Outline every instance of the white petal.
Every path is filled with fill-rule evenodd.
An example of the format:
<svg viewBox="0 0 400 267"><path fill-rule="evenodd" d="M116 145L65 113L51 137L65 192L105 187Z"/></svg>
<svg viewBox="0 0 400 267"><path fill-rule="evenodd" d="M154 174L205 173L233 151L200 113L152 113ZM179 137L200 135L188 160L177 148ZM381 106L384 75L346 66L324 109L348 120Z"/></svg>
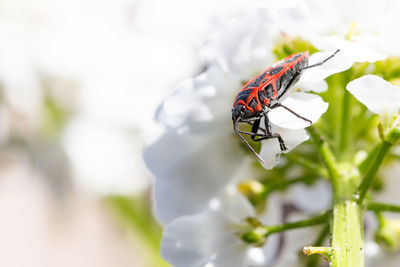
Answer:
<svg viewBox="0 0 400 267"><path fill-rule="evenodd" d="M156 142L147 147L144 154L145 162L156 178L155 185L156 215L164 223L171 221L173 219L186 214L193 214L202 210L207 206L209 200L213 198L235 175L243 163L244 152L239 148L240 142L235 138L231 138L231 135L201 135L179 134L172 130L168 130L164 135L159 138Z"/></svg>
<svg viewBox="0 0 400 267"><path fill-rule="evenodd" d="M223 193L219 199L221 203L221 209L217 210L209 209L203 212L194 215L181 217L173 221L165 228L161 248L161 252L164 258L174 266L181 267L199 267L210 266L219 267L230 266L239 267L246 266L248 261L255 261L259 263L264 263L264 256L261 250L253 251L249 251L249 247L239 239L236 233L239 229L235 225L243 223L245 218L249 216L254 216L254 209L245 197L236 191L228 189Z"/></svg>
<svg viewBox="0 0 400 267"><path fill-rule="evenodd" d="M156 118L166 126L172 128L186 127L195 128L195 132L207 130L200 124L204 123L215 122L219 123L220 120L231 123L225 119L231 117L230 113L234 98L235 91L240 89L241 85L241 79L235 74L228 75L220 69L216 67L209 67L207 70L196 77L180 83L176 88L164 101L157 110ZM223 129L223 127L218 128Z"/></svg>
<svg viewBox="0 0 400 267"><path fill-rule="evenodd" d="M327 61L323 64L319 66L313 67L309 69L304 70L300 80L302 82L317 82L322 80L333 74L341 72L348 69L353 65L354 61L349 58L346 54L341 51L339 51L335 56ZM337 49L333 50L326 52L318 52L311 55L309 61L309 65L317 64L332 55Z"/></svg>
<svg viewBox="0 0 400 267"><path fill-rule="evenodd" d="M199 96L195 97L198 93L194 87L194 79L190 79L180 83L176 88L173 93L166 98L158 109L156 116L158 121L162 122L165 126L172 127L177 127L183 124L187 121L194 120L208 120L212 118L211 114L207 107L201 103ZM213 88L208 88L211 90L203 90L209 93L207 94L213 94Z"/></svg>
<svg viewBox="0 0 400 267"><path fill-rule="evenodd" d="M271 25L272 13L270 9L258 9L243 14L240 19L234 18L227 21L215 21L213 28L202 47L201 52L206 61L207 65L216 65L228 73L236 72L244 64L250 63L252 61L257 61L261 58L268 60L272 60L271 46L273 45L273 37L270 29Z"/></svg>
<svg viewBox="0 0 400 267"><path fill-rule="evenodd" d="M209 209L214 210L218 210L223 211L226 216L229 217L232 222L240 222L236 220L238 218L241 220L247 217L254 216L255 211L253 206L249 202L246 197L237 191L236 184L228 184L219 195L210 201Z"/></svg>
<svg viewBox="0 0 400 267"><path fill-rule="evenodd" d="M345 39L341 36L330 36L326 37L320 37L310 41L319 49L324 50L333 50L342 49L338 54L340 54L354 62L373 62L387 58L387 54L381 52L373 48L361 43L354 41L350 41Z"/></svg>
<svg viewBox="0 0 400 267"><path fill-rule="evenodd" d="M312 94L306 93L297 92L295 93L290 93L282 102L282 104L298 114L303 117L310 120L315 123L328 108L328 103L324 102L320 96ZM280 107L271 110L268 114L270 121L274 124L280 127L292 129L301 129L310 126L309 122L306 121L298 117L284 108Z"/></svg>
<svg viewBox="0 0 400 267"><path fill-rule="evenodd" d="M294 87L296 92L297 91L310 91L314 92L319 93L325 92L328 88L327 82L325 80L321 80L316 82L310 82L302 81L302 79L300 79L300 80Z"/></svg>
<svg viewBox="0 0 400 267"><path fill-rule="evenodd" d="M165 228L161 245L161 253L164 259L165 259L174 266L179 267L205 267L207 263L211 263L216 261L223 262L225 257L225 263L231 263L228 265L221 265L217 266L209 264L211 266L219 267L228 266L232 266L243 267L246 259L247 246L240 241L235 234L235 229L231 229L230 222L222 212L208 211L196 215L180 217L172 222Z"/></svg>
<svg viewBox="0 0 400 267"><path fill-rule="evenodd" d="M277 164L279 160L279 156L282 152L280 148L278 140L275 138L263 141L261 147L260 156L266 161L261 165L266 169L271 169ZM285 144L288 149L285 153L290 151L298 145L307 140L308 140L308 135L304 129L288 129L276 127L273 126L272 129L273 133L279 133L283 139Z"/></svg>
<svg viewBox="0 0 400 267"><path fill-rule="evenodd" d="M400 109L400 87L395 86L383 79L375 75L366 75L362 77L352 81L346 87L353 96L362 103L370 110L375 113L379 114L383 116L386 114L392 114Z"/></svg>

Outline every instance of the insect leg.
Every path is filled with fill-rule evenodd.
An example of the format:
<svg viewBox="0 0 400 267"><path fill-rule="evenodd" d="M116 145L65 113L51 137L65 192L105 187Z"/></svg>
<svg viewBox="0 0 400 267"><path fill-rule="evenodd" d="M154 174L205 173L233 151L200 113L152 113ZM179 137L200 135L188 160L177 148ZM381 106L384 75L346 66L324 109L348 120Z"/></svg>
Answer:
<svg viewBox="0 0 400 267"><path fill-rule="evenodd" d="M248 121L240 121L242 122L246 122L246 123L251 125L251 132L247 132L239 130L237 130L239 133L244 134L250 135L252 140L257 136L265 136L265 131L265 130L260 127L260 124L261 118L258 118L252 123ZM260 134L259 135L258 130L262 130L264 133L264 134Z"/></svg>
<svg viewBox="0 0 400 267"><path fill-rule="evenodd" d="M264 122L266 133L266 134L271 136L272 134L271 125L269 121L268 114L267 116L268 112L264 112Z"/></svg>
<svg viewBox="0 0 400 267"><path fill-rule="evenodd" d="M278 108L276 107L281 107L285 109L293 114L297 117L304 120L305 121L309 123L310 123L311 126L312 122L312 121L300 115L294 111L289 108L285 106L280 103L277 103L272 106L271 105L271 109Z"/></svg>
<svg viewBox="0 0 400 267"><path fill-rule="evenodd" d="M240 133L250 135L252 140L255 141L260 141L268 139L276 138L278 139L281 150L283 151L287 150L287 148L282 138L279 134L272 134L271 130L271 126L266 112L265 114L264 112L264 119L265 129L260 128L260 126L261 118L259 118L253 122L251 132L247 132L243 131L237 129L237 124L238 122L234 124L234 131L242 138L243 142L244 142L249 146L248 142L240 135ZM258 130L260 130L260 129L264 130L267 134L258 134ZM245 122L249 123L248 121ZM252 147L251 150L253 151Z"/></svg>
<svg viewBox="0 0 400 267"><path fill-rule="evenodd" d="M248 135L253 136L257 136L262 137L267 135L265 134L258 134L258 133L256 134L252 132L240 131L242 130L237 130L238 133L239 131L239 133ZM265 130L261 128L261 127L258 129L260 129Z"/></svg>
<svg viewBox="0 0 400 267"><path fill-rule="evenodd" d="M265 118L264 122L265 124L265 128L267 132L267 134L262 136L257 139L252 139L255 141L259 141L268 139L277 138L278 139L281 151L286 151L287 149L287 148L282 137L278 134L272 134L271 130L271 126L267 114L266 116L266 112L264 118Z"/></svg>
<svg viewBox="0 0 400 267"><path fill-rule="evenodd" d="M337 50L331 55L329 57L318 63L304 67L303 69L307 69L322 65L323 64L329 60L330 59L334 57L340 50L339 48L338 50Z"/></svg>
<svg viewBox="0 0 400 267"><path fill-rule="evenodd" d="M278 134L273 134L269 136L267 135L257 138L259 139L254 139L254 141L260 141L269 139L276 138L278 139L281 151L286 151L287 149L286 145L285 145L284 141L280 135Z"/></svg>
<svg viewBox="0 0 400 267"><path fill-rule="evenodd" d="M266 131L264 128L260 127L259 126L259 130L263 132L265 135ZM249 122L245 122L248 123L246 124L253 125L253 124Z"/></svg>
<svg viewBox="0 0 400 267"><path fill-rule="evenodd" d="M253 122L251 130L252 136L251 134L251 139L254 140L255 140L255 138L257 135L259 129L261 118L259 118Z"/></svg>
<svg viewBox="0 0 400 267"><path fill-rule="evenodd" d="M240 122L244 122L252 126L251 131L252 132L249 132L238 130L239 133L250 135L252 140L254 140L255 137L260 136L258 137L270 136L272 135L270 126L268 123L268 127L265 129L261 127L260 128L261 118L263 117L260 117L255 120L251 122L249 121L242 121ZM259 134L258 132L259 130L263 132L263 134ZM266 116L267 112L262 115Z"/></svg>
<svg viewBox="0 0 400 267"><path fill-rule="evenodd" d="M241 139L249 148L252 152L257 158L260 162L264 163L264 161L259 154L255 151L253 147L250 146L250 145L245 138L241 135L240 134L237 128L237 125L239 121L239 119L234 122L234 130L235 132Z"/></svg>

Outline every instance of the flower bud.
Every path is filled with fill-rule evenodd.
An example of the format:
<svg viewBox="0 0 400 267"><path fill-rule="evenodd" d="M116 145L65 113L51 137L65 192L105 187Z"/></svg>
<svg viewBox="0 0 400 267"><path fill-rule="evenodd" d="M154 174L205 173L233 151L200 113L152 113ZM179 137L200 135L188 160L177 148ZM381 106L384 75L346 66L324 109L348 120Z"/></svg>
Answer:
<svg viewBox="0 0 400 267"><path fill-rule="evenodd" d="M392 251L398 250L400 247L400 220L398 219L384 219L383 225L382 226L377 232L375 236L376 241L382 245L389 250Z"/></svg>

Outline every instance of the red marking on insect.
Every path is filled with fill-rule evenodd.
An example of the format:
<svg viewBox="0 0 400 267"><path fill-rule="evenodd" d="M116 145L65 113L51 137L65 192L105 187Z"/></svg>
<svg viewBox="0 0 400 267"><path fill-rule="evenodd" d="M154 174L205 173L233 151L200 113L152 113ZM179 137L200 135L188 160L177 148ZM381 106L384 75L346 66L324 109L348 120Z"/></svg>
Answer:
<svg viewBox="0 0 400 267"><path fill-rule="evenodd" d="M327 58L320 62L309 66L308 63L309 56L308 51L291 55L285 58L269 67L263 72L246 83L239 92L235 99L232 110L232 117L234 130L255 155L259 160L263 162L263 160L255 151L243 137L240 133L250 135L253 141L259 141L273 138L277 138L279 142L282 151L287 150L283 140L279 134L272 134L270 125L267 114L270 110L278 107L282 107L295 115L311 124L312 122L283 105L279 102L280 98L298 81L303 70L321 65L336 55L341 50L338 50ZM252 125L251 132L247 132L238 130L237 125L242 122L247 123ZM265 128L260 127L261 118L264 118ZM259 131L263 132L260 135Z"/></svg>

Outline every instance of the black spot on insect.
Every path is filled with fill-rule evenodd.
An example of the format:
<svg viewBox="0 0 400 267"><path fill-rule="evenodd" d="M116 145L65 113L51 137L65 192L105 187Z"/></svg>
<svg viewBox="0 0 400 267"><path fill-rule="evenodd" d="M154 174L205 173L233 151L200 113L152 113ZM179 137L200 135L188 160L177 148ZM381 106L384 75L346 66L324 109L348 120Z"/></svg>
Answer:
<svg viewBox="0 0 400 267"><path fill-rule="evenodd" d="M244 100L242 101L246 102L249 96L252 92L254 90L250 89L246 89L248 90L244 90L239 93L237 97L236 102L240 101L238 100Z"/></svg>
<svg viewBox="0 0 400 267"><path fill-rule="evenodd" d="M288 71L289 72L284 73L280 78L280 82L281 88L286 88L287 84L288 85L292 75L292 73Z"/></svg>
<svg viewBox="0 0 400 267"><path fill-rule="evenodd" d="M301 69L302 67L302 71L304 67L308 66L308 59L306 58L304 58L301 63Z"/></svg>
<svg viewBox="0 0 400 267"><path fill-rule="evenodd" d="M258 93L258 96L261 103L267 98L266 93L265 94L264 90L260 90Z"/></svg>
<svg viewBox="0 0 400 267"><path fill-rule="evenodd" d="M254 98L253 97L249 103L249 106L254 109L258 104L256 99Z"/></svg>
<svg viewBox="0 0 400 267"><path fill-rule="evenodd" d="M272 85L273 84L268 84L265 88L264 90L267 98L271 99L273 95L273 90L274 92Z"/></svg>
<svg viewBox="0 0 400 267"><path fill-rule="evenodd" d="M301 71L299 72L293 69L289 69L280 79L281 83L281 87L278 91L278 99L282 97L293 85L297 83L300 78L300 75Z"/></svg>
<svg viewBox="0 0 400 267"><path fill-rule="evenodd" d="M298 74L293 76L289 86L291 87L299 81L300 77L300 75ZM289 89L291 88L286 88Z"/></svg>
<svg viewBox="0 0 400 267"><path fill-rule="evenodd" d="M248 87L247 87L243 90L239 93L241 94L247 94L248 95L252 93L254 89L255 88L250 86Z"/></svg>
<svg viewBox="0 0 400 267"><path fill-rule="evenodd" d="M278 92L281 87L281 84L280 79L276 79L275 82L275 87Z"/></svg>
<svg viewBox="0 0 400 267"><path fill-rule="evenodd" d="M304 68L305 67L308 65L308 59L306 58L304 58L294 66L296 67L294 68L297 73L303 72L302 71Z"/></svg>
<svg viewBox="0 0 400 267"><path fill-rule="evenodd" d="M263 73L257 77L254 81L253 81L246 87L256 87L256 88L262 83L265 76L265 72Z"/></svg>
<svg viewBox="0 0 400 267"><path fill-rule="evenodd" d="M275 75L282 71L283 70L283 66L279 66L272 68L269 72L270 75Z"/></svg>

